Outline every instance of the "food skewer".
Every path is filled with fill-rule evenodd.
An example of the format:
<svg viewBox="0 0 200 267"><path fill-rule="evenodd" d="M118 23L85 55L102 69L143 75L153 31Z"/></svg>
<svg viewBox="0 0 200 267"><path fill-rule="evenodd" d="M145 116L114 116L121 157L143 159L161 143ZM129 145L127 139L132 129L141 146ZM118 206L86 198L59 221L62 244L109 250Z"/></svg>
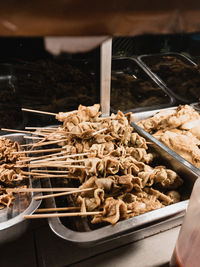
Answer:
<svg viewBox="0 0 200 267"><path fill-rule="evenodd" d="M21 146L30 146L35 147L49 145L58 143L66 141L68 141L68 139L59 139L61 140L56 140L45 142L38 143L40 142L36 143L34 143L23 145Z"/></svg>
<svg viewBox="0 0 200 267"><path fill-rule="evenodd" d="M59 155L57 156L64 154L62 153L66 153L64 151L62 152L54 153L42 156L36 157L27 157L29 158L26 157L25 159L17 161L16 163L20 163L34 161L40 159L47 159L51 157L52 154L54 156Z"/></svg>
<svg viewBox="0 0 200 267"><path fill-rule="evenodd" d="M43 196L34 197L35 200L39 200L48 198L61 196L68 195L76 193L79 193L89 191L94 190L94 188L84 188L86 189L81 189L75 190L68 192L61 193L51 194Z"/></svg>
<svg viewBox="0 0 200 267"><path fill-rule="evenodd" d="M99 215L103 213L103 211L94 211L90 212L80 212L62 213L56 213L42 214L24 215L24 218L27 219L33 219L48 218L65 217L83 216L88 216ZM73 207L69 207L72 209L67 209L68 207L65 208L61 208L51 209L50 208L49 211L53 211L72 210ZM41 212L44 212L48 210L48 209L39 209L35 211L41 210ZM133 211L129 210L131 211L127 211L127 214L131 213ZM80 207L76 207L74 208L78 208Z"/></svg>
<svg viewBox="0 0 200 267"><path fill-rule="evenodd" d="M23 111L34 113L43 114L53 116L59 115L59 113L55 113L43 111L36 110L24 108L21 108L22 112ZM78 110L74 110L72 111L66 112L68 115L71 114L78 112L76 111Z"/></svg>
<svg viewBox="0 0 200 267"><path fill-rule="evenodd" d="M61 158L57 158L59 159L57 161L54 157L54 160L46 159L39 161L31 161L30 164L36 164L40 163L44 164L48 163L46 164L52 164L50 163L55 164L61 164L61 163L65 164L78 163L82 163L86 161L88 159L80 159L74 160L72 159L67 161L63 161L59 160Z"/></svg>
<svg viewBox="0 0 200 267"><path fill-rule="evenodd" d="M50 148L52 149L47 149L33 150L27 150L21 151L11 152L11 154L25 154L30 153L28 154L32 153L30 154L36 153L40 153L51 152L55 152L63 150L63 148Z"/></svg>
<svg viewBox="0 0 200 267"><path fill-rule="evenodd" d="M47 212L62 211L67 211L76 210L80 210L80 207L63 207L59 208L44 208L38 209L34 212L40 213L41 212Z"/></svg>
<svg viewBox="0 0 200 267"><path fill-rule="evenodd" d="M146 141L146 144L150 144L151 145L155 143L151 142Z"/></svg>
<svg viewBox="0 0 200 267"><path fill-rule="evenodd" d="M31 134L36 135L47 136L39 132L34 132L22 130L13 129L1 128L2 131L14 132L19 133Z"/></svg>
<svg viewBox="0 0 200 267"><path fill-rule="evenodd" d="M66 192L66 191L68 192L76 190L78 188L66 188L62 187L60 188L5 188L3 189L7 191L6 192L20 193L33 192Z"/></svg>
<svg viewBox="0 0 200 267"><path fill-rule="evenodd" d="M52 163L50 164L31 164L27 166L30 168L35 168L35 167L39 168L50 167L65 168L70 168L85 169L89 169L92 167L89 167L81 165L66 165L62 164L64 165L59 164L61 165L54 163L56 164L52 164Z"/></svg>
<svg viewBox="0 0 200 267"><path fill-rule="evenodd" d="M46 170L34 169L33 171L40 173L68 173L68 171L60 170Z"/></svg>
<svg viewBox="0 0 200 267"><path fill-rule="evenodd" d="M59 175L54 175L42 173L38 173L33 171L34 172L30 171L32 172L28 172L22 171L22 174L26 175L39 176L43 176L47 177L50 176L48 177L54 176L58 176L59 178ZM63 176L67 176L65 175L60 175L60 177Z"/></svg>
<svg viewBox="0 0 200 267"><path fill-rule="evenodd" d="M42 140L44 138L42 137L29 136L25 136L22 138L26 139L37 140Z"/></svg>
<svg viewBox="0 0 200 267"><path fill-rule="evenodd" d="M92 134L92 136L94 136L98 134L107 130L107 128L103 128L103 129L97 131Z"/></svg>
<svg viewBox="0 0 200 267"><path fill-rule="evenodd" d="M42 214L26 215L24 215L24 218L27 219L34 219L47 218L64 217L81 216L89 216L102 214L102 212L100 211L94 211L92 212L82 212L66 213L58 213Z"/></svg>
<svg viewBox="0 0 200 267"><path fill-rule="evenodd" d="M30 175L34 176L34 179L39 178L64 178L75 179L79 179L79 177L72 177L66 174L52 174L38 173L30 172ZM70 172L65 172L68 173ZM27 175L29 174L24 174Z"/></svg>
<svg viewBox="0 0 200 267"><path fill-rule="evenodd" d="M64 159L74 157L83 156L91 154L92 153L87 152L89 153L82 153L69 155L65 155L60 157L49 157L48 160L51 161L59 159ZM36 161L38 160L34 161L35 162L39 162L37 163L45 161L47 159L42 160L44 159L40 160Z"/></svg>
<svg viewBox="0 0 200 267"><path fill-rule="evenodd" d="M46 179L55 178L53 179L58 178L73 179L77 179L78 181L79 177L74 177L76 176L72 177L74 176L64 175L50 175L52 176L48 175L42 175L42 173L40 177L39 175L34 177L34 179L37 179L48 178Z"/></svg>
<svg viewBox="0 0 200 267"><path fill-rule="evenodd" d="M26 175L30 175L37 176L33 178L66 178L75 179L79 179L79 177L71 176L69 176L68 171L64 171L65 172L63 174L51 174L39 172L40 173L34 172L35 170L32 172L22 172L22 174ZM56 173L58 172L60 172L59 171L55 171ZM61 170L60 173L64 172L62 171Z"/></svg>
<svg viewBox="0 0 200 267"><path fill-rule="evenodd" d="M25 127L25 129L30 130L35 130L39 131L37 130L44 131L53 131L58 129L58 127L51 127L53 128L47 127L43 128L39 127Z"/></svg>
<svg viewBox="0 0 200 267"><path fill-rule="evenodd" d="M48 112L44 111L34 110L33 109L21 108L22 111L30 112L35 113L43 114L48 115L55 116L58 114L56 113Z"/></svg>

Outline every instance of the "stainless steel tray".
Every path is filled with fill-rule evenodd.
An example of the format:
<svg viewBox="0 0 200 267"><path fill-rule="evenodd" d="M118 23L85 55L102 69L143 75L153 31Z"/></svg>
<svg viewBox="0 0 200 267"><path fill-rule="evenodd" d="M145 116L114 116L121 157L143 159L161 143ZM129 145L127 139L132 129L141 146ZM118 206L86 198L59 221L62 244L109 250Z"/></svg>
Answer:
<svg viewBox="0 0 200 267"><path fill-rule="evenodd" d="M33 192L35 193L23 194L17 194L13 206L0 210L0 244L2 244L6 242L12 241L22 235L25 231L28 225L29 221L24 219L23 216L25 215L32 214L38 207L41 203L41 201L35 201L33 197L36 195L41 195L41 193L37 193ZM25 142L23 136L25 135L21 134L11 134L9 135L4 135L4 136L12 141L16 141L20 144L24 144ZM39 179L29 179L29 186L34 188L41 187Z"/></svg>
<svg viewBox="0 0 200 267"><path fill-rule="evenodd" d="M165 111L172 110L173 110L177 108L177 106L172 106L174 107L165 108L161 108L153 110L144 111L142 112L132 113L132 116L133 122L137 123L138 122L142 120L144 120L153 116L157 113L161 111L167 110Z"/></svg>
<svg viewBox="0 0 200 267"><path fill-rule="evenodd" d="M168 108L154 110L152 111L148 111L140 112L133 114L132 115L133 122L136 123L139 121L147 119L153 116L157 113L161 111L168 110L174 110L178 107L177 106ZM175 153L173 154L178 156L178 158L176 159L180 160L180 159L184 161L184 165L185 164L187 163L187 167L188 165L193 171L199 175L200 175L200 169L195 167L195 166L190 163L177 154L173 151L171 152ZM197 112L200 112L197 107L197 103L192 103L191 106L196 109ZM153 137L152 137L154 140L154 142L159 142L161 147L166 146ZM144 131L148 136L149 134L145 132L145 131L140 128L143 132ZM168 150L172 150L170 149L168 148Z"/></svg>
<svg viewBox="0 0 200 267"><path fill-rule="evenodd" d="M154 76L149 74L142 64L134 58L124 57L114 57L112 60L112 78L116 76L117 77L119 76L115 83L116 87L114 85L114 80L112 81L111 96L111 111L115 112L119 109L125 112L131 111L136 112L147 110L172 106L175 102L175 100L164 87L157 80ZM118 99L116 104L112 104L113 96L116 93ZM128 101L132 102L132 107L127 107L127 103ZM160 103L155 104L155 98L160 99ZM119 75L128 75L125 80ZM120 103L123 97L124 101L123 106L120 106ZM120 102L119 100L118 94L120 94ZM156 97L152 100L151 97ZM149 104L147 101L149 98ZM147 82L147 84L143 83Z"/></svg>
<svg viewBox="0 0 200 267"><path fill-rule="evenodd" d="M176 84L174 88L168 84L166 80L162 79L159 75L160 74L155 73L145 60L146 59L148 60L152 58L153 59L160 58L163 56L172 56L178 59L191 66L197 66L197 64L188 57L186 55L178 53L172 52L168 53L154 54L145 55L142 55L137 58L140 63L144 66L149 73L149 74L152 78L156 79L158 83L164 87L166 91L176 99L178 103L189 103L189 101L188 96L184 97L178 94L175 90L177 86L176 87ZM184 80L184 77L182 77L182 84L181 82L178 86L180 88L184 82L186 82L186 80ZM171 72L171 76L172 76L176 75L172 70ZM198 96L197 98L190 101L190 102L199 100L198 99Z"/></svg>
<svg viewBox="0 0 200 267"><path fill-rule="evenodd" d="M130 240L135 240L139 238L147 236L153 233L157 233L164 230L168 229L173 221L174 225L178 217L180 225L186 208L188 204L188 200L185 200L178 203L156 210L119 222L113 226L109 225L94 230L88 229L84 232L80 232L70 229L66 223L64 223L62 219L56 218L50 218L48 221L50 227L55 234L68 241L81 246L90 246L114 241L118 239L122 239L120 244L130 242ZM135 124L133 124L137 132L143 136L149 141L153 143L152 147L157 150L163 160L165 160L166 165L174 170L184 179L185 185L190 195L194 183L198 176L195 167L187 162L150 135L148 134ZM56 203L54 198L47 199L46 204L47 207L56 207ZM48 186L51 186L50 181Z"/></svg>

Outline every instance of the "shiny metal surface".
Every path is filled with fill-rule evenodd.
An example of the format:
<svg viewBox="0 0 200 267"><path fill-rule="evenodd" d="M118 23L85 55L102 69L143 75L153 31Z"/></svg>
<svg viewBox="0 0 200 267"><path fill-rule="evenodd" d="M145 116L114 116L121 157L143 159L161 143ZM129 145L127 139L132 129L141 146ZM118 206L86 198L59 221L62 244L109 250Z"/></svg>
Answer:
<svg viewBox="0 0 200 267"><path fill-rule="evenodd" d="M144 120L153 116L157 113L161 111L168 110L173 110L177 108L177 106L172 106L174 107L165 108L161 108L153 110L144 111L142 112L132 113L132 116L133 122L137 123L138 121L143 120Z"/></svg>
<svg viewBox="0 0 200 267"><path fill-rule="evenodd" d="M32 198L35 196L41 195L41 193L37 193L33 192L35 193L30 193L29 195L25 194L20 194L16 195L16 196L13 206L0 210L0 244L11 241L18 238L19 237L24 233L28 225L29 221L24 219L23 216L25 215L32 214L38 207L41 203L41 201L36 201ZM21 134L12 134L8 135L3 136L13 141L17 141L20 145L25 143L23 136L25 135ZM29 186L35 188L40 187L40 183L39 179L33 180L34 179L29 179Z"/></svg>
<svg viewBox="0 0 200 267"><path fill-rule="evenodd" d="M140 235L147 236L151 234L153 229L154 234L159 231L169 229L169 224L178 218L182 220L185 210L188 204L188 200L185 200L178 203L156 210L119 222L115 226L108 225L95 230L93 230L86 232L82 232L74 231L65 226L59 218L50 218L48 221L50 227L55 234L64 239L82 246L89 246L110 241L128 236L136 236L140 231ZM178 173L184 180L187 189L190 195L194 182L197 178L196 168L191 165L150 135L148 134L139 127L137 125L133 124L137 132L143 136L149 141L153 143L153 148L157 150L161 157L165 160L166 164ZM56 207L55 199L53 198L47 200L46 203L47 207ZM50 181L48 186L51 186Z"/></svg>

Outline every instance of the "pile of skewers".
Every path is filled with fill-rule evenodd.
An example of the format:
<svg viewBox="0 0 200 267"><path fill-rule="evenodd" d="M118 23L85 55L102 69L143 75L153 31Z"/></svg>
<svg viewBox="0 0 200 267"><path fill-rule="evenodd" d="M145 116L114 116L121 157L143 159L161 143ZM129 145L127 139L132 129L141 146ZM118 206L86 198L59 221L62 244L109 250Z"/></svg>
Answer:
<svg viewBox="0 0 200 267"><path fill-rule="evenodd" d="M35 179L50 178L62 178L65 180L76 181L80 185L76 187L30 188L12 188L7 190L12 193L29 192L51 192L51 194L35 197L35 200L62 196L73 195L76 203L76 207L66 207L54 209L40 209L38 212L78 210L80 212L26 215L25 218L39 218L77 216L91 216L91 223L98 223L107 222L113 224L122 219L125 219L180 201L180 195L177 189L183 184L183 180L173 171L163 166L153 166L152 163L156 157L156 155L148 151L148 142L135 131L131 125L131 113L125 114L119 111L109 117L100 117L100 105L96 104L90 107L79 106L78 110L70 112L56 114L33 110L23 109L24 111L41 113L54 116L62 123L60 126L55 126L43 128L33 127L28 127L24 130L1 129L5 131L18 132L26 134L24 138L33 140L29 143L21 146L22 151L14 151L10 154L20 156L13 167L21 169L21 173L25 178L30 176Z"/></svg>

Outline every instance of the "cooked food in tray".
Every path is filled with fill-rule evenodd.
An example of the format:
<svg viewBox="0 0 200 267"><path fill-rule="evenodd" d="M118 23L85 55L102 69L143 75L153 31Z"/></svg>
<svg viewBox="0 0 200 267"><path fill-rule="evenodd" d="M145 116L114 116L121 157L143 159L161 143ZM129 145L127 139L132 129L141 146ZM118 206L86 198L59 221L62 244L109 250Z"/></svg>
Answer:
<svg viewBox="0 0 200 267"><path fill-rule="evenodd" d="M188 103L192 102L197 101L200 96L200 75L199 66L191 63L187 58L177 54L173 55L158 55L142 56L142 60L151 70L153 72L159 76L171 91L179 97L183 99Z"/></svg>
<svg viewBox="0 0 200 267"><path fill-rule="evenodd" d="M11 192L7 192L8 187L9 188L18 187L26 187L26 181L25 177L24 177L21 169L20 166L16 166L16 162L22 158L23 157L25 157L25 154L15 154L12 152L18 152L20 151L20 147L18 143L19 142L13 142L6 138L2 137L0 139L0 209L2 209L6 207L8 207L13 204L15 197L13 193Z"/></svg>
<svg viewBox="0 0 200 267"><path fill-rule="evenodd" d="M108 117L100 117L100 105L96 104L89 107L80 105L77 111L61 113L49 115L55 115L57 119L63 123L61 126L36 129L32 134L34 134L33 140L36 135L41 136L38 142L30 144L34 147L39 147L49 145L58 146L52 150L48 148L40 150L45 152L52 151L57 152L41 158L29 158L29 163L24 163L24 165L32 169L33 173L40 174L46 172L47 177L51 178L62 177L71 182L75 191L69 192L74 195L73 200L76 206L80 208L81 214L87 215L91 215L91 223L96 224L104 222L114 224L121 220L128 218L175 203L181 200L180 189L183 183L183 179L176 173L172 170L163 165L158 165L158 156L155 152L148 149L148 142L135 131L131 125L131 113L124 114L120 111ZM63 176L59 173L66 173ZM56 193L55 197L60 195ZM53 197L53 194L48 197Z"/></svg>
<svg viewBox="0 0 200 267"><path fill-rule="evenodd" d="M152 81L150 79L145 81L140 78L134 77L133 75L121 73L122 74L112 74L112 82L111 101L111 105L116 111L119 105L120 109L124 111L129 109L133 109L136 107L146 107L160 105L164 104L168 104L169 100L168 96ZM120 103L118 102L120 98Z"/></svg>
<svg viewBox="0 0 200 267"><path fill-rule="evenodd" d="M161 86L157 84L154 80L147 75L147 74L137 62L132 59L114 59L112 62L112 68L111 93L111 106L116 112L119 108L122 111L126 111L132 109L141 108L154 107L158 105L165 106L171 104L171 99L166 93Z"/></svg>
<svg viewBox="0 0 200 267"><path fill-rule="evenodd" d="M200 167L200 117L199 113L194 110L191 106L187 105L181 105L174 109L164 110L149 118L145 120L139 121L138 125L145 130L150 133L156 138L162 142L181 156L197 167Z"/></svg>

